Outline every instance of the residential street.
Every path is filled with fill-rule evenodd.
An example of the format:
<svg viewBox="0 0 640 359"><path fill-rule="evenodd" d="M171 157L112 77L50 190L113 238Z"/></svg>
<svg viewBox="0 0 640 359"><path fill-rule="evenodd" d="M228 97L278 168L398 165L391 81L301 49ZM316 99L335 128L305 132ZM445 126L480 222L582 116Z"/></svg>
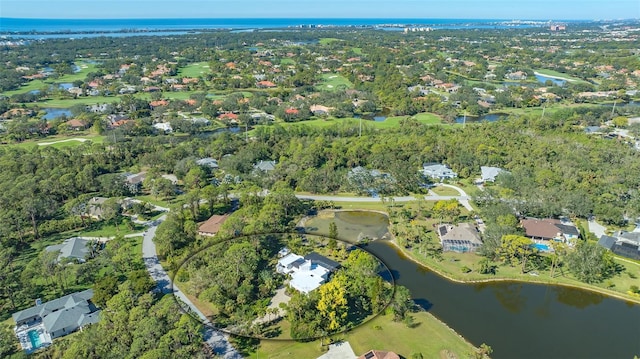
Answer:
<svg viewBox="0 0 640 359"><path fill-rule="evenodd" d="M166 215L151 223L144 235L142 250L144 263L150 275L157 283L158 289L165 293L172 293L184 303L188 307L191 312L196 314L205 324L212 325L208 320L186 296L176 287L172 287L171 280L167 273L160 263L156 253L156 247L153 241L158 225L166 218ZM237 359L242 357L229 342L227 335L214 329L210 326L205 326L204 338L208 345L218 354L228 359Z"/></svg>
<svg viewBox="0 0 640 359"><path fill-rule="evenodd" d="M316 195L298 194L295 196L301 199L306 199L322 201L351 202L360 202L364 203L381 202L383 198L377 197L336 196L326 195ZM460 194L460 196L443 196L433 193L424 197L425 200L430 201L435 201L455 199L459 201L461 205L465 207L467 210L472 211L473 209L469 202L469 198L465 191L456 186L445 184L439 184L439 186L448 187L457 190ZM392 199L396 202L405 202L416 201L418 198L411 196L404 196L400 197L387 197Z"/></svg>

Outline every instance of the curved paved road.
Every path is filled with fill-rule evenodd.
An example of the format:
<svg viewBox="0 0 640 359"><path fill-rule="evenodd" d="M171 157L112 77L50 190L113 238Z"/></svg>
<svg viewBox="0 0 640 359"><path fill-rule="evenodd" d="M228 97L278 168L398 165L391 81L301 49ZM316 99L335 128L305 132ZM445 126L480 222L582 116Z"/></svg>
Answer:
<svg viewBox="0 0 640 359"><path fill-rule="evenodd" d="M153 280L157 282L157 288L163 293L172 293L184 303L183 308L195 313L205 324L212 325L206 317L184 294L179 288L172 286L170 277L162 266L157 256L156 247L153 241L158 225L166 219L166 214L157 220L149 223L149 227L145 233L142 246L143 260L148 271ZM227 335L215 330L209 326L205 326L204 338L205 342L213 349L216 354L221 355L227 359L240 359L242 357L230 343Z"/></svg>
<svg viewBox="0 0 640 359"><path fill-rule="evenodd" d="M300 199L305 199L323 201L350 202L365 202L363 203L381 202L383 198L367 197L344 196L318 195L298 194L295 196ZM461 205L465 207L468 211L473 211L473 207L469 204L469 197L465 191L458 187L446 184L439 184L440 186L452 188L456 190L460 193L460 196L443 196L433 193L424 197L424 200L431 201L435 201L455 199L459 201ZM404 196L402 197L392 197L395 202L405 202L416 201L418 198L411 196Z"/></svg>

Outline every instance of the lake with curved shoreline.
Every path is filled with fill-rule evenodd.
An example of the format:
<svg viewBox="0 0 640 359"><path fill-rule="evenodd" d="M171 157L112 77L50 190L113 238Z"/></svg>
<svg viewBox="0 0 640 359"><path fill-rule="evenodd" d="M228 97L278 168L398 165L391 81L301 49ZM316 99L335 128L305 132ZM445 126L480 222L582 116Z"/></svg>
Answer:
<svg viewBox="0 0 640 359"><path fill-rule="evenodd" d="M448 280L412 261L387 241L375 241L368 244L366 249L383 261L391 270L397 283L408 288L417 304L443 321L475 346L485 343L493 348L492 358L632 358L640 352L640 305L609 297L598 293L562 286L516 282L456 283Z"/></svg>
<svg viewBox="0 0 640 359"><path fill-rule="evenodd" d="M456 283L445 278L408 258L398 249L386 240L371 241L365 248L384 262L391 271L397 283L408 288L417 304L443 321L475 346L485 343L491 346L494 351L491 357L495 359L506 358L632 358L640 353L640 305L586 290L564 286L505 281L478 283ZM381 214L373 215L366 211L341 211L337 225L340 239L362 232L356 226L360 217L365 220L362 231L375 225L372 221L376 218L380 218L379 226L387 226L386 217ZM335 218L325 214L320 217L312 217L306 221L306 226L312 226L316 233L322 233ZM347 223L347 227L342 228L341 223Z"/></svg>

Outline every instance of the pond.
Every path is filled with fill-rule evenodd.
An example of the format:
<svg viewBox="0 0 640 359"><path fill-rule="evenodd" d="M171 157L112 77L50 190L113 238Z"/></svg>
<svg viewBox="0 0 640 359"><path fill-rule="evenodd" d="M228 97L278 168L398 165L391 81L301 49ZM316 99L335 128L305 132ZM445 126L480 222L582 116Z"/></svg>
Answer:
<svg viewBox="0 0 640 359"><path fill-rule="evenodd" d="M63 116L63 115L69 118L73 117L72 113L69 109L65 108L45 108L41 109L45 112L45 115L42 117L46 120L52 120L59 117Z"/></svg>
<svg viewBox="0 0 640 359"><path fill-rule="evenodd" d="M364 238L377 239L385 237L388 233L388 219L387 215L377 212L367 211L321 211L318 215L307 220L304 226L305 232L316 234L328 234L330 223L335 222L338 229L338 237L349 242L354 243Z"/></svg>
<svg viewBox="0 0 640 359"><path fill-rule="evenodd" d="M486 121L490 122L494 122L499 120L508 116L508 114L500 113L493 113L491 114L487 114L479 116L466 116L458 116L455 121L457 123L474 123Z"/></svg>
<svg viewBox="0 0 640 359"><path fill-rule="evenodd" d="M535 77L539 83L545 84L547 80L548 81L551 81L554 85L563 86L565 85L567 81L551 77L546 76L541 74L535 74Z"/></svg>
<svg viewBox="0 0 640 359"><path fill-rule="evenodd" d="M366 248L384 262L392 272L397 282L410 290L416 303L436 316L476 346L486 343L493 348L492 358L632 358L640 352L640 305L631 303L582 290L567 287L510 282L500 282L477 284L458 284L450 281L408 259L386 240L370 242ZM357 233L372 225L370 217L362 216L367 219L360 230L354 220L361 216L349 215L349 230L343 229L337 220L339 236L343 238L349 233ZM379 226L387 224L380 216ZM318 223L308 220L307 225Z"/></svg>

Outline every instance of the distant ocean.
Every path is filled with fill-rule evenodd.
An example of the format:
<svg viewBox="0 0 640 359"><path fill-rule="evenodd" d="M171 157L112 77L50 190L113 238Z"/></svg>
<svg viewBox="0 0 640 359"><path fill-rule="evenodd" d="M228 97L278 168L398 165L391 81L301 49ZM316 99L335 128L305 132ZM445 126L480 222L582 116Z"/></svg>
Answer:
<svg viewBox="0 0 640 359"><path fill-rule="evenodd" d="M356 18L350 19L344 18L334 19L289 19L283 18L237 19L67 19L30 19L0 18L0 34L6 35L12 33L50 33L54 32L79 33L130 31L176 31L230 29L258 29L325 26L382 27L394 27L389 25L427 26L437 28L446 28L452 26L477 28L501 26L522 27L541 26L542 21L534 22L522 21L475 19L364 19Z"/></svg>

